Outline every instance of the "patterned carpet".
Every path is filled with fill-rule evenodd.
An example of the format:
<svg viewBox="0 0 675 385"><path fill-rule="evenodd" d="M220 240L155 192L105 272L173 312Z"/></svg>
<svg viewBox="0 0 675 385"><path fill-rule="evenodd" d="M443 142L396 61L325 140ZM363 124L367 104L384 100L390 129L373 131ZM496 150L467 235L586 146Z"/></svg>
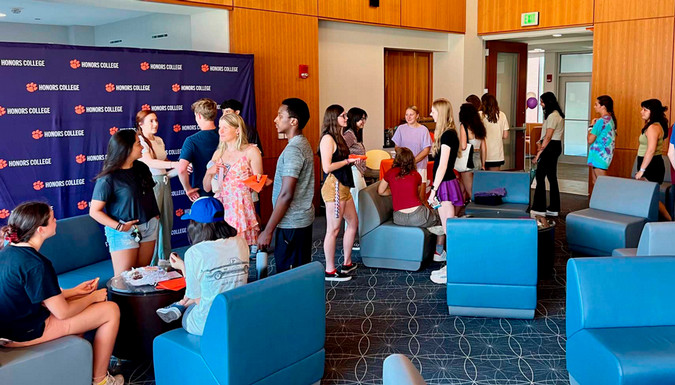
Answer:
<svg viewBox="0 0 675 385"><path fill-rule="evenodd" d="M534 320L497 319L448 316L445 286L432 283L429 279L430 272L441 267L441 263L432 263L418 272L412 272L359 268L351 282L326 282L326 318L327 326L325 374L321 384L381 384L383 360L389 355L395 353L405 354L421 372L428 384L523 385L569 384L565 361L565 264L570 255L566 245L564 215L587 206L587 198L575 195L561 194L563 209L555 230L554 271L551 278L540 281L537 310ZM132 384L154 384L151 363L122 362L119 369ZM322 242L325 231L325 219L319 216L314 223L314 260L324 261ZM354 253L354 260L359 261L358 251Z"/></svg>

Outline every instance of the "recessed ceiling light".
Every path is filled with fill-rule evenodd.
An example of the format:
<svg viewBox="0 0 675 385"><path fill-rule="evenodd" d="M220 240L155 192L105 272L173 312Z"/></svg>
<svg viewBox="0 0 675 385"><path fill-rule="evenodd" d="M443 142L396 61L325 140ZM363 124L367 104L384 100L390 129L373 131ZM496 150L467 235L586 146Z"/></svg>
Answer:
<svg viewBox="0 0 675 385"><path fill-rule="evenodd" d="M536 48L531 50L528 52L535 53L541 53L545 52L545 50L540 48Z"/></svg>
<svg viewBox="0 0 675 385"><path fill-rule="evenodd" d="M4 13L0 13L0 17L6 17L6 14Z"/></svg>
<svg viewBox="0 0 675 385"><path fill-rule="evenodd" d="M555 33L557 34L554 34L551 36L556 37L562 37L563 35L559 33Z"/></svg>

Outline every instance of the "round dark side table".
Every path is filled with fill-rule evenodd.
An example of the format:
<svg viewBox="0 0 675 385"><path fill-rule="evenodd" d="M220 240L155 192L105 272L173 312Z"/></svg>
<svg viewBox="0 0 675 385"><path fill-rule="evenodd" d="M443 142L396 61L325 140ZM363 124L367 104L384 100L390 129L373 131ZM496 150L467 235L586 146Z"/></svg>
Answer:
<svg viewBox="0 0 675 385"><path fill-rule="evenodd" d="M115 357L130 360L152 360L153 346L153 341L155 337L167 331L181 327L181 322L177 321L170 323L163 322L155 312L158 308L162 308L182 299L184 295L184 290L176 291L157 289L151 285L139 286L127 285L122 277L118 276L107 281L108 298L119 306L121 316L119 329L113 353Z"/></svg>
<svg viewBox="0 0 675 385"><path fill-rule="evenodd" d="M553 268L555 256L555 250L554 246L555 240L555 232L556 222L547 218L538 220L538 282L542 279L549 279L553 277Z"/></svg>

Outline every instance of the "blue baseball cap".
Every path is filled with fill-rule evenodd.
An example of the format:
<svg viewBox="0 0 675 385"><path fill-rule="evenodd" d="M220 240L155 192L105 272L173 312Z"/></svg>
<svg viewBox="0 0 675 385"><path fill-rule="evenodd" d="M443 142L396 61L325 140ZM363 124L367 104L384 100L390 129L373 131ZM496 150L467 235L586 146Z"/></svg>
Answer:
<svg viewBox="0 0 675 385"><path fill-rule="evenodd" d="M180 219L187 220L194 220L195 222L208 223L218 222L224 220L224 209L222 203L215 198L206 196L199 198L195 201L193 203L189 212L183 215Z"/></svg>

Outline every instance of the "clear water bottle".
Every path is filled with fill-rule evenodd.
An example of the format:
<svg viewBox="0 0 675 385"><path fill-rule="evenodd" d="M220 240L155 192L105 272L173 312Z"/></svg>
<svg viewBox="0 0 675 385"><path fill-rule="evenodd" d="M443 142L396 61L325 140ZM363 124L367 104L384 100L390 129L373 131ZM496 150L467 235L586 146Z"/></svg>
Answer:
<svg viewBox="0 0 675 385"><path fill-rule="evenodd" d="M266 252L262 251L258 251L256 255L256 263L257 279L259 280L268 276L268 256Z"/></svg>
<svg viewBox="0 0 675 385"><path fill-rule="evenodd" d="M165 259L159 259L158 264L159 269L160 269L166 272L167 271L171 268L171 265L169 260Z"/></svg>

